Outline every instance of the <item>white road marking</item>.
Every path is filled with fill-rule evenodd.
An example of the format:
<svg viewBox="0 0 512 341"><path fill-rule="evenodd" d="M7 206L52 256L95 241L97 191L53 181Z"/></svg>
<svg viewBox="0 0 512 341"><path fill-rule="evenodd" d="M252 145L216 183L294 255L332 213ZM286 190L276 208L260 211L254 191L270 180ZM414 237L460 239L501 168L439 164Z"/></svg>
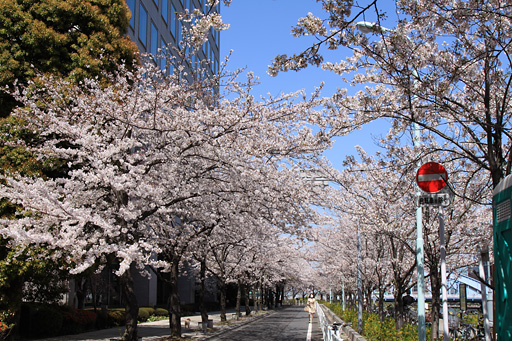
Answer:
<svg viewBox="0 0 512 341"><path fill-rule="evenodd" d="M312 327L313 323L309 323L308 331L307 336L307 337L306 341L311 341L312 335Z"/></svg>

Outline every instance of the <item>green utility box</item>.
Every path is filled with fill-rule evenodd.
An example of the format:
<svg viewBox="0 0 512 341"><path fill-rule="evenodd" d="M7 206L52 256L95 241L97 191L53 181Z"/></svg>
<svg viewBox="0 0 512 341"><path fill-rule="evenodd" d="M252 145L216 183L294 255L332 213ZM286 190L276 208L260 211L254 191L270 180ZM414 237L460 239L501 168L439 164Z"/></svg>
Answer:
<svg viewBox="0 0 512 341"><path fill-rule="evenodd" d="M495 312L494 321L496 329L496 333L499 341L512 340L512 218L512 175L509 175L499 183L493 192L493 221L494 253L495 269L494 273L495 297Z"/></svg>

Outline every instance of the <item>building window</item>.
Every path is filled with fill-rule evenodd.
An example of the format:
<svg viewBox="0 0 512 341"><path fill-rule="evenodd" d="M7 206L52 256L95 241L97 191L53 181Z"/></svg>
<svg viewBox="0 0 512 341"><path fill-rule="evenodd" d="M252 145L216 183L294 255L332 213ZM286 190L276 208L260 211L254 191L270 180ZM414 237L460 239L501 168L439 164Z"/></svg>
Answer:
<svg viewBox="0 0 512 341"><path fill-rule="evenodd" d="M167 24L168 20L168 4L169 0L162 0L162 4L161 8L162 12L162 17L165 23Z"/></svg>
<svg viewBox="0 0 512 341"><path fill-rule="evenodd" d="M139 39L143 46L146 47L147 45L147 12L145 8L144 8L142 4L140 4L139 23Z"/></svg>
<svg viewBox="0 0 512 341"><path fill-rule="evenodd" d="M153 22L151 22L150 39L150 52L152 55L155 61L156 61L158 49L158 32L156 27Z"/></svg>
<svg viewBox="0 0 512 341"><path fill-rule="evenodd" d="M209 41L206 41L204 45L203 46L203 52L206 59L208 59L209 51Z"/></svg>
<svg viewBox="0 0 512 341"><path fill-rule="evenodd" d="M167 45L164 40L162 36L161 39L161 50L159 54L160 62L160 68L163 72L165 70L166 66L167 49Z"/></svg>
<svg viewBox="0 0 512 341"><path fill-rule="evenodd" d="M179 45L181 40L182 32L182 24L181 20L178 20L178 29L176 38L176 42L179 47Z"/></svg>
<svg viewBox="0 0 512 341"><path fill-rule="evenodd" d="M171 3L170 24L171 33L174 39L176 39L176 29L177 13L176 9L173 3Z"/></svg>
<svg viewBox="0 0 512 341"><path fill-rule="evenodd" d="M130 21L129 22L131 27L134 28L135 24L135 0L127 0L127 4L131 13Z"/></svg>

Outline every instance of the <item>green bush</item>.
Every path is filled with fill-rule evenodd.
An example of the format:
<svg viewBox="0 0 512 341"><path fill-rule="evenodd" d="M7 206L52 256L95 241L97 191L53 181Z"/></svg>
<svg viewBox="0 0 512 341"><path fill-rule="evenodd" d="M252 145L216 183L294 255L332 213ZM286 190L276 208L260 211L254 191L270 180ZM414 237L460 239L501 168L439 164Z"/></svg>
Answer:
<svg viewBox="0 0 512 341"><path fill-rule="evenodd" d="M365 312L363 314L363 336L369 341L386 341L390 340L411 341L418 340L418 326L406 324L400 331L397 331L395 327L395 320L392 318L386 318L382 323L377 314L373 313L369 314ZM326 303L325 305L345 322L350 322L356 331L357 330L358 320L358 313L356 310L348 309L343 310L341 304L330 304ZM427 327L427 339L430 339L430 327Z"/></svg>
<svg viewBox="0 0 512 341"><path fill-rule="evenodd" d="M167 309L160 308L156 308L154 314L154 315L159 316L169 316L169 313Z"/></svg>
<svg viewBox="0 0 512 341"><path fill-rule="evenodd" d="M125 325L126 317L124 309L116 309L114 310L109 310L108 313L108 325L111 326L117 327L118 326L123 326Z"/></svg>
<svg viewBox="0 0 512 341"><path fill-rule="evenodd" d="M96 325L97 313L91 310L73 309L75 310L69 310L64 313L64 319L63 328L60 334L75 334L83 332L94 329Z"/></svg>
<svg viewBox="0 0 512 341"><path fill-rule="evenodd" d="M63 323L63 314L61 310L56 307L50 306L40 306L34 313L32 317L31 330L31 334L35 336L53 336L58 335L62 327Z"/></svg>
<svg viewBox="0 0 512 341"><path fill-rule="evenodd" d="M365 317L363 324L364 328L364 333L365 337L369 340L383 341L392 339L397 337L397 332L395 327L395 323L394 319L388 318L381 322L377 314L370 314ZM405 341L406 339L401 338Z"/></svg>
<svg viewBox="0 0 512 341"><path fill-rule="evenodd" d="M97 316L95 324L96 329L104 329L110 327L109 322L108 316L108 312L106 313L102 311L97 312Z"/></svg>
<svg viewBox="0 0 512 341"><path fill-rule="evenodd" d="M398 334L398 338L401 340L407 341L411 341L418 340L418 327L419 326L415 325L406 324L400 331ZM430 341L430 328L427 328L427 335L426 339Z"/></svg>
<svg viewBox="0 0 512 341"><path fill-rule="evenodd" d="M146 322L150 316L154 315L155 310L154 308L146 307L140 307L138 313L138 322Z"/></svg>

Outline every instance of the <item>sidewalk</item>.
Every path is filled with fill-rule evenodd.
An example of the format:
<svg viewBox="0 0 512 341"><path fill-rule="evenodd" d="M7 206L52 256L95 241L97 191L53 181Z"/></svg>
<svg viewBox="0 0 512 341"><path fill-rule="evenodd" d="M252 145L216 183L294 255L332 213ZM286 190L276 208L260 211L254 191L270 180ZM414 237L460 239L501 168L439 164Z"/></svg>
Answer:
<svg viewBox="0 0 512 341"><path fill-rule="evenodd" d="M235 310L227 310L226 315L228 324L220 324L220 312L209 312L209 320L213 320L214 328L209 328L205 333L201 329L201 315L187 316L181 318L182 332L182 338L200 339L204 337L209 337L227 328L244 323L271 312L267 311L258 312L248 317L243 316L240 321L235 319ZM105 341L122 340L122 336L124 332L124 327L113 328L100 330L74 335L68 335L43 339L37 341ZM159 321L143 323L138 325L138 332L139 340L146 341L156 341L170 336L169 319ZM185 328L185 321L190 318L190 328Z"/></svg>

